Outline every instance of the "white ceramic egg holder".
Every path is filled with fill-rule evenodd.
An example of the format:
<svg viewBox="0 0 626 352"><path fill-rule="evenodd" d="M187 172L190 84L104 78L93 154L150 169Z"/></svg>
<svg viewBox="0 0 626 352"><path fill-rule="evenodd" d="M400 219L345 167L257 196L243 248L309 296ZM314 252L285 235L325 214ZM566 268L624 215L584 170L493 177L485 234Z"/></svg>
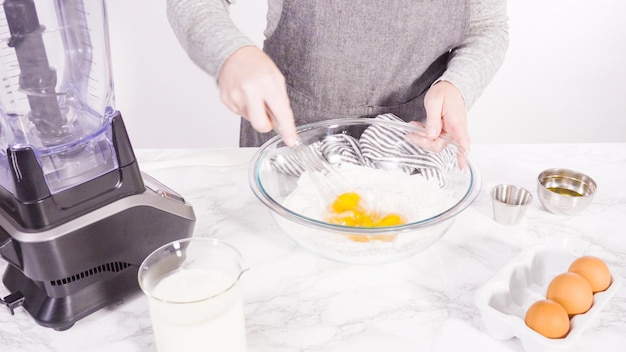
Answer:
<svg viewBox="0 0 626 352"><path fill-rule="evenodd" d="M558 339L547 338L531 329L525 324L524 320L527 309L535 302L545 298L545 294L550 281L557 275L568 271L569 265L580 256L565 250L543 246L537 246L522 253L508 264L475 293L475 303L479 309L488 332L495 338L499 340L507 340L515 337L519 338L524 349L530 352L554 351L568 348L583 332L621 286L621 277L613 274L617 272L609 266L612 276L612 282L607 290L594 294L593 306L585 313L574 316L570 321L570 331L566 337Z"/></svg>

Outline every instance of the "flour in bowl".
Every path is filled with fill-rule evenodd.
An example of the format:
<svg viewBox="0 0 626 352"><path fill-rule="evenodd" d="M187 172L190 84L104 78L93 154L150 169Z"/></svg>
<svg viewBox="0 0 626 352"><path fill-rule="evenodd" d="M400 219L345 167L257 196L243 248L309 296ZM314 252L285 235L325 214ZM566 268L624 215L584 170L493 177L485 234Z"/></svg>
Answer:
<svg viewBox="0 0 626 352"><path fill-rule="evenodd" d="M394 213L403 217L406 223L412 223L433 217L449 209L453 204L453 198L446 189L440 188L437 180L429 180L418 174L410 175L404 172L395 170L385 170L349 164L344 164L337 169L338 174L348 180L350 189L336 190L340 192L356 192L365 202L367 210L383 214ZM326 221L329 214L328 206L334 201L320 191L320 179L314 179L306 172L299 178L297 186L285 199L283 205L290 210L306 217L320 221Z"/></svg>

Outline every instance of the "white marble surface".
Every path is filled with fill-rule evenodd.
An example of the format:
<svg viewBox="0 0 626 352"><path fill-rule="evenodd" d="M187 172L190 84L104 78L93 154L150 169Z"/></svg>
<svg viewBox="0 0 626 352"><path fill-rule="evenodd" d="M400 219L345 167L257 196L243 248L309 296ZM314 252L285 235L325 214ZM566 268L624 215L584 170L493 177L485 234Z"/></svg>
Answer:
<svg viewBox="0 0 626 352"><path fill-rule="evenodd" d="M299 248L277 228L269 214L249 190L247 168L253 150L140 150L136 152L142 169L180 193L193 204L197 216L196 235L219 238L237 246L252 268L242 277L249 351L356 351L523 351L519 340L498 341L488 336L473 300L474 292L519 252L536 244L548 244L578 252L600 256L615 269L614 275L626 276L626 176L626 144L554 145L474 145L472 155L483 177L482 191L476 202L460 216L443 239L424 252L402 261L376 266L353 266L326 260ZM138 294L80 320L69 330L60 332L38 326L21 307L14 316L0 306L0 351L155 351L146 298ZM599 191L590 207L581 214L569 217L555 215L544 210L536 198L535 182L538 172L551 167L566 167L589 173L599 185ZM570 351L622 351L626 345L626 290L621 288ZM535 198L522 222L510 228L493 222L489 189L499 183L517 184L531 190ZM9 292L1 285L1 297Z"/></svg>

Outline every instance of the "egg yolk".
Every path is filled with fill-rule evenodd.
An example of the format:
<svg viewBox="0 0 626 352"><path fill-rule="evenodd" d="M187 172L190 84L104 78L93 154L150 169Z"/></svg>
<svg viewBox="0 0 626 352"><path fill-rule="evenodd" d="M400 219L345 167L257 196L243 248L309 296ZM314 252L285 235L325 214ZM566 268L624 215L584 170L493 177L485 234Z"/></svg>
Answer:
<svg viewBox="0 0 626 352"><path fill-rule="evenodd" d="M362 197L355 192L347 192L338 196L330 206L330 215L328 222L347 226L366 227L381 227L401 225L405 223L404 219L398 214L393 213L387 214L383 214L366 210L360 205Z"/></svg>
<svg viewBox="0 0 626 352"><path fill-rule="evenodd" d="M364 227L368 228L375 227L385 227L401 225L407 223L401 215L394 213L385 214L366 210L361 205L362 198L359 194L352 192L347 192L338 196L329 207L329 215L326 221L332 224L356 227ZM371 236L361 235L350 235L347 237L356 242L366 242L373 240L391 241L396 237L392 235L375 235Z"/></svg>
<svg viewBox="0 0 626 352"><path fill-rule="evenodd" d="M347 192L349 193L344 193L339 195L334 201L331 206L333 211L336 213L340 213L344 212L358 209L361 198L357 193L351 192Z"/></svg>

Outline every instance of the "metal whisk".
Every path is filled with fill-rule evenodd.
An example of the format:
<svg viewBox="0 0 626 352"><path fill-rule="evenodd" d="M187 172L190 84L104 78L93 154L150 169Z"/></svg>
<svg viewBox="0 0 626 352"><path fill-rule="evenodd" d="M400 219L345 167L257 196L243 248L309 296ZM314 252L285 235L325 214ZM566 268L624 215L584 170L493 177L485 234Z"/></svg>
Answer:
<svg viewBox="0 0 626 352"><path fill-rule="evenodd" d="M305 143L298 134L296 142L289 147L301 163L305 171L309 173L315 186L323 197L325 202L331 202L340 194L348 191L350 187L348 180L338 172L336 167L329 163L324 156L314 151L313 147ZM274 127L274 131L281 137L280 124L268 108L267 112L270 117Z"/></svg>

